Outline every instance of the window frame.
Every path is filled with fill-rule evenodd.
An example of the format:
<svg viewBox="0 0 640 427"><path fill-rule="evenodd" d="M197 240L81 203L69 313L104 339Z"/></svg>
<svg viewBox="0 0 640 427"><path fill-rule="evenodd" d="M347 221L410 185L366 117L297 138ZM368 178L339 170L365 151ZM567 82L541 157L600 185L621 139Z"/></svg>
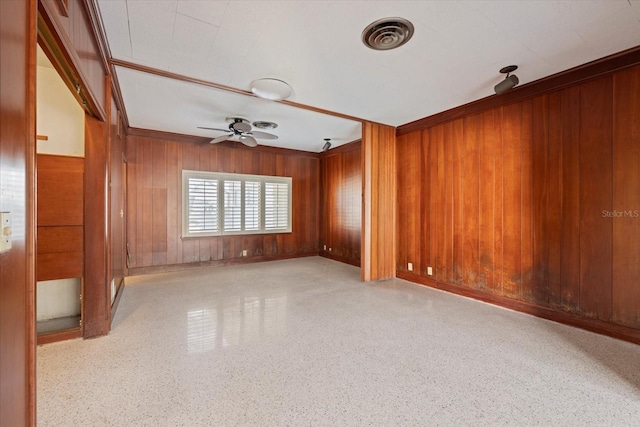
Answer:
<svg viewBox="0 0 640 427"><path fill-rule="evenodd" d="M188 170L182 170L182 213L181 217L182 232L181 239L226 236L292 233L292 200L293 186L292 177L244 174ZM210 180L217 180L217 201L218 231L189 232L189 182L190 178ZM287 207L288 223L286 228L265 229L265 183L287 184L288 194ZM241 209L240 213L241 223L241 229L236 231L224 231L224 181L241 181ZM260 208L259 212L260 222L260 230L244 230L245 224L245 184L247 182L260 182Z"/></svg>

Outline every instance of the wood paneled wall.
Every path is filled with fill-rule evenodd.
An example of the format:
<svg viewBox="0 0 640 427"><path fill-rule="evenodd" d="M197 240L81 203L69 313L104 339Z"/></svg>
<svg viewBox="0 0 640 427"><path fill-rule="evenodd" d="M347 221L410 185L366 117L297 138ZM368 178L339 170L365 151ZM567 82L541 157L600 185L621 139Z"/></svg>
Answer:
<svg viewBox="0 0 640 427"><path fill-rule="evenodd" d="M85 269L82 304L82 309L84 336L86 338L107 334L110 328L110 273L108 269L108 259L110 255L110 246L107 207L108 209L108 172L107 168L109 159L108 124L85 113L85 202L84 206L85 226Z"/></svg>
<svg viewBox="0 0 640 427"><path fill-rule="evenodd" d="M363 123L361 159L362 163L362 181L363 185L362 202L361 277L364 282L388 279L395 277L396 265L396 208L395 204L396 196L396 147L395 128L388 126L371 123Z"/></svg>
<svg viewBox="0 0 640 427"><path fill-rule="evenodd" d="M12 248L6 252L0 253L0 426L20 426L35 425L35 266L33 254L35 247L35 208L34 203L35 181L35 98L36 42L35 38L36 0L0 1L0 211L12 213Z"/></svg>
<svg viewBox="0 0 640 427"><path fill-rule="evenodd" d="M125 189L124 138L124 130L121 119L120 112L117 108L115 100L111 99L111 116L109 134L110 141L109 178L110 231L110 279L107 283L115 282L116 292L123 283L125 275L125 220L124 216L125 208Z"/></svg>
<svg viewBox="0 0 640 427"><path fill-rule="evenodd" d="M85 0L40 0L39 5L40 15L50 32L40 30L41 42L47 45L47 50L57 57L52 61L62 76L67 75L73 82L67 82L75 96L75 84L79 83L82 87L80 98L88 101L90 109L99 117L105 121L109 120L107 112L110 100L107 94L105 77L109 73L104 52L101 48L96 38ZM59 61L64 57L64 62ZM66 8L61 6L67 4Z"/></svg>
<svg viewBox="0 0 640 427"><path fill-rule="evenodd" d="M576 318L595 319L596 328L605 328L608 323L640 329L640 138L640 70L640 66L581 84L399 136L397 145L398 213L398 276L507 305L512 301L525 303L534 314L536 306L552 317L553 312L573 314ZM635 336L633 330L615 329L623 335ZM413 262L414 272L407 271L408 262ZM433 267L433 276L427 274L427 267Z"/></svg>
<svg viewBox="0 0 640 427"><path fill-rule="evenodd" d="M84 253L84 158L38 154L37 162L37 280L41 281L58 279L83 277Z"/></svg>
<svg viewBox="0 0 640 427"><path fill-rule="evenodd" d="M320 165L321 184L320 243L320 255L360 267L361 258L362 180L361 142L357 141L337 148L321 154Z"/></svg>
<svg viewBox="0 0 640 427"><path fill-rule="evenodd" d="M275 149L266 147L246 148L238 143L208 144L206 140L191 140L177 137L166 139L159 133L149 132L149 136L127 136L128 181L127 186L127 229L130 266L130 274L161 270L168 266L183 264L241 261L243 249L248 251L247 258L260 259L271 259L318 254L319 220L319 156L315 154ZM292 233L181 239L182 202L181 185L182 169L279 176L291 176L293 180Z"/></svg>

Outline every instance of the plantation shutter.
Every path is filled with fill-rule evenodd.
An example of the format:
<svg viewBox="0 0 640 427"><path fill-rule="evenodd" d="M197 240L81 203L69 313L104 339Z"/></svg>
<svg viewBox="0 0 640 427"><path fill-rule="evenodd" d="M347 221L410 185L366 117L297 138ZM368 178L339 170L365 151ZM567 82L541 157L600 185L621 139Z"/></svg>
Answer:
<svg viewBox="0 0 640 427"><path fill-rule="evenodd" d="M256 181L245 181L245 188L244 192L245 206L244 215L245 225L244 230L251 231L260 230L261 226L260 222L261 198L261 183Z"/></svg>
<svg viewBox="0 0 640 427"><path fill-rule="evenodd" d="M285 183L265 182L265 230L286 229L289 227L289 185Z"/></svg>
<svg viewBox="0 0 640 427"><path fill-rule="evenodd" d="M189 178L188 183L189 198L188 205L189 214L188 217L188 233L218 232L218 181L209 179L197 178Z"/></svg>
<svg viewBox="0 0 640 427"><path fill-rule="evenodd" d="M240 231L242 228L242 219L241 215L242 205L241 181L235 180L224 180L224 231Z"/></svg>

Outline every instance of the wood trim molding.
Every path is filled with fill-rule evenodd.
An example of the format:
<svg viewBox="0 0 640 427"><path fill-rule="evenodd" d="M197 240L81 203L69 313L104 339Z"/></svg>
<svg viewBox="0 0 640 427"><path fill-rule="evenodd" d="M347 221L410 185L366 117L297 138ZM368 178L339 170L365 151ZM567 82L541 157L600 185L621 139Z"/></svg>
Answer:
<svg viewBox="0 0 640 427"><path fill-rule="evenodd" d="M26 260L26 268L25 277L26 281L27 321L27 336L26 340L28 344L26 366L27 364L27 403L28 413L27 418L34 427L37 423L37 416L36 397L37 333L36 316L37 312L36 301L36 257L37 249L36 245L37 235L37 171L36 166L37 142L32 137L37 134L37 27L38 6L36 1L30 0L28 6L28 52L27 67L29 75L27 85L28 108L27 115L28 137L26 141L26 166L25 170L26 198L26 234L25 238Z"/></svg>
<svg viewBox="0 0 640 427"><path fill-rule="evenodd" d="M160 131L138 128L128 128L126 135L134 137L142 137L154 139L162 139L187 143L208 144L211 138ZM278 154L315 158L319 158L321 154L312 152L259 145L256 147L248 147L243 144L230 141L225 141L215 145L239 149L243 149Z"/></svg>
<svg viewBox="0 0 640 427"><path fill-rule="evenodd" d="M401 279L422 285L485 302L509 309L593 332L640 345L640 330L635 329L606 322L574 315L573 314L503 297L491 295L480 291L440 282L412 273L397 271L396 276Z"/></svg>
<svg viewBox="0 0 640 427"><path fill-rule="evenodd" d="M442 123L478 113L507 104L534 97L541 94L550 92L610 74L623 69L640 64L640 45L621 52L584 64L520 86L502 95L493 95L441 112L397 127L397 137L417 130L431 127Z"/></svg>
<svg viewBox="0 0 640 427"><path fill-rule="evenodd" d="M82 327L75 328L66 330L51 332L52 333L42 334L37 336L37 345L42 345L62 341L73 339L82 338Z"/></svg>
<svg viewBox="0 0 640 427"><path fill-rule="evenodd" d="M188 76L133 63L128 61L112 58L110 62L114 66L121 67L176 80L200 85L229 92L252 97L257 97L252 92L245 90L209 81ZM280 101L272 101L294 107L332 116L363 123L368 122L378 124L361 118L329 110L291 101L284 100Z"/></svg>
<svg viewBox="0 0 640 427"><path fill-rule="evenodd" d="M330 259L335 261L340 262L358 267L362 266L360 260L356 260L349 258L333 254L334 253L322 250L321 250L319 254L319 256Z"/></svg>
<svg viewBox="0 0 640 427"><path fill-rule="evenodd" d="M128 273L128 277L132 276L189 270L196 268L200 268L221 267L231 265L249 264L253 263L298 258L314 256L318 256L319 252L310 252L291 255L265 256L242 258L238 258L223 260L198 262L182 264L165 265L133 268L129 268Z"/></svg>
<svg viewBox="0 0 640 427"><path fill-rule="evenodd" d="M345 152L361 149L362 144L362 140L360 139L337 147L329 150L325 152L320 152L320 158L326 158L335 155L341 154Z"/></svg>
<svg viewBox="0 0 640 427"><path fill-rule="evenodd" d="M48 1L38 1L38 41L71 92L81 105L86 101L86 110L103 121L107 120L104 108L97 100L93 92L87 85L88 79L84 74L79 66L81 62L71 41L55 19L55 12L51 10ZM81 91L85 97L78 94L76 85L80 85ZM105 75L109 70L104 70Z"/></svg>

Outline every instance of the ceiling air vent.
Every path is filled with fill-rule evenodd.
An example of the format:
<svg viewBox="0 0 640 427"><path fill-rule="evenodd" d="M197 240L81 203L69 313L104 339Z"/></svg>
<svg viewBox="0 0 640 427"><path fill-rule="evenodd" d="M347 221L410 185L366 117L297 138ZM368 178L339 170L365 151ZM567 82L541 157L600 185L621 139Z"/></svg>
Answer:
<svg viewBox="0 0 640 427"><path fill-rule="evenodd" d="M278 127L277 123L265 121L256 121L252 123L254 127L262 129L274 129Z"/></svg>
<svg viewBox="0 0 640 427"><path fill-rule="evenodd" d="M414 31L414 27L412 23L405 19L401 18L383 18L372 23L366 27L362 34L362 41L366 46L376 50L389 50L401 46L412 38Z"/></svg>

